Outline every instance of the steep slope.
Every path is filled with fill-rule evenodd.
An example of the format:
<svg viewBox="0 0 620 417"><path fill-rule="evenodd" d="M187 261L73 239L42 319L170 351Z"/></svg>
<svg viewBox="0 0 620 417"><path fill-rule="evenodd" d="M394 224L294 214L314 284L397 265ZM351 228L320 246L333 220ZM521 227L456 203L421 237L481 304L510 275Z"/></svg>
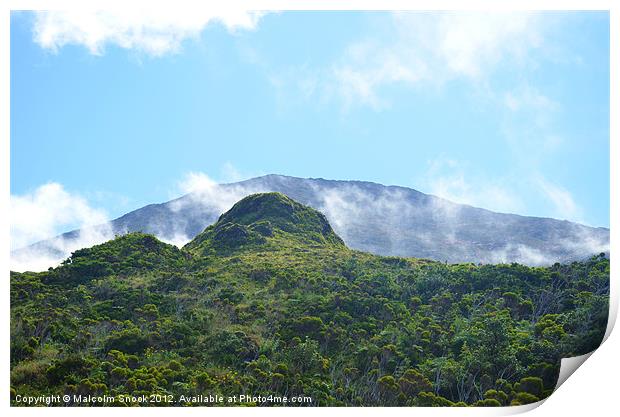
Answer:
<svg viewBox="0 0 620 417"><path fill-rule="evenodd" d="M84 235L110 236L135 231L151 233L166 241L181 244L186 243L212 223L236 201L250 194L262 192L280 192L301 203L321 211L331 223L336 233L352 248L382 255L429 258L441 261L485 263L516 262L532 265L541 265L580 259L609 250L609 229L595 228L560 220L506 214L454 203L404 187L388 186L367 182L299 178L276 175L268 175L189 194L163 204L153 204L131 212L101 227L86 231ZM41 242L23 250L13 251L13 257L28 256L33 252L65 257L80 241L80 231L74 231L52 240Z"/></svg>

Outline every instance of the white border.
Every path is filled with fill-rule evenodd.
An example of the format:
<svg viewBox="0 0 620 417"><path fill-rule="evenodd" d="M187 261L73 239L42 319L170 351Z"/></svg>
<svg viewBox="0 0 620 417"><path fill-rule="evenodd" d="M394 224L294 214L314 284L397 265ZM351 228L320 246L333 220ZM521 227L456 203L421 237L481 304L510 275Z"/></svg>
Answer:
<svg viewBox="0 0 620 417"><path fill-rule="evenodd" d="M617 161L619 148L618 142L619 134L618 119L613 117L620 115L620 97L618 93L618 82L620 50L618 49L620 8L617 1L607 0L532 0L510 1L472 0L468 1L444 0L431 1L413 0L360 0L356 1L328 0L265 0L261 1L229 1L223 8L242 8L256 10L492 10L610 10L611 40L611 100L610 105L611 163L611 248L618 247L616 228L619 209L617 189L620 168L612 162ZM387 410L376 408L337 409L321 408L320 413L349 413L361 416L387 412L398 415L502 415L518 413L535 408L531 415L575 415L594 414L609 415L615 408L616 395L615 378L618 373L618 357L620 338L616 332L610 334L617 316L618 306L618 278L614 262L612 262L610 309L610 320L606 334L607 340L577 372L579 376L571 378L539 408L535 405L494 409L472 408L468 409L391 408ZM0 95L2 99L0 107L0 183L3 189L0 208L0 222L5 238L0 240L0 262L4 271L9 271L9 228L10 98L10 10L82 8L96 9L115 8L153 8L154 1L120 1L116 0L80 2L72 0L36 1L20 1L10 0L2 2L0 9ZM4 313L0 315L3 330L2 337L3 359L0 364L7 385L4 394L0 394L2 408L9 408L8 382L9 378L9 281L7 272L1 286ZM9 415L41 415L45 413L67 416L82 415L84 409L60 408L45 408L41 409L10 408ZM204 416L206 412L218 415L246 413L244 408L221 408L213 409L183 409L183 414ZM161 409L131 409L130 414L144 414L168 415L171 410ZM270 409L254 409L252 413L268 415L288 413L292 410ZM204 7L195 2L183 0L176 0L173 7ZM92 414L108 415L110 408L88 410ZM317 413L315 409L294 410L296 414L305 415ZM180 413L181 408L174 408L174 414Z"/></svg>

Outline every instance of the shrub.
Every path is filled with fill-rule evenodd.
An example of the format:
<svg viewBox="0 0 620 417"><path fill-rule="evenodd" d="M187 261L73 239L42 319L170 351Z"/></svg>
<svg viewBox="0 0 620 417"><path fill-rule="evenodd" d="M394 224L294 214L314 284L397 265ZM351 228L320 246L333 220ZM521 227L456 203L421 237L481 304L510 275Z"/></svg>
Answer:
<svg viewBox="0 0 620 417"><path fill-rule="evenodd" d="M109 336L106 342L106 350L116 350L127 353L142 353L149 345L149 340L147 336L143 335L139 328L132 328L114 332Z"/></svg>
<svg viewBox="0 0 620 417"><path fill-rule="evenodd" d="M522 378L518 384L515 384L515 390L518 392L523 392L531 394L535 396L540 397L543 391L543 382L541 378L535 377L526 377Z"/></svg>

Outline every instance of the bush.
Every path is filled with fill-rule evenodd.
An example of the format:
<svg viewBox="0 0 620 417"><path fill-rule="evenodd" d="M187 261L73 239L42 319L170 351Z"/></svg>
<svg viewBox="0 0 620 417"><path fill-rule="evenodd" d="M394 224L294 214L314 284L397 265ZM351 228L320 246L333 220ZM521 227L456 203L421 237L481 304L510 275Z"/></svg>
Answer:
<svg viewBox="0 0 620 417"><path fill-rule="evenodd" d="M405 394L409 396L417 396L421 392L426 391L430 391L432 388L431 382L423 375L419 372L413 369L408 369L398 381L399 386L401 391Z"/></svg>
<svg viewBox="0 0 620 417"><path fill-rule="evenodd" d="M506 404L508 399L508 395L505 392L492 389L487 391L483 394L485 399L490 399L498 401L501 405L505 405Z"/></svg>
<svg viewBox="0 0 620 417"><path fill-rule="evenodd" d="M55 385L67 381L77 381L79 377L85 377L91 367L91 363L85 359L76 355L72 355L64 359L56 362L47 369L46 375L51 385Z"/></svg>
<svg viewBox="0 0 620 417"><path fill-rule="evenodd" d="M543 391L543 382L541 378L535 377L526 377L522 378L518 384L515 384L515 390L518 392L523 392L531 394L535 396L540 397Z"/></svg>
<svg viewBox="0 0 620 417"><path fill-rule="evenodd" d="M255 359L258 354L258 346L247 334L241 331L237 331L233 332L228 330L224 330L214 335L212 340L213 344L212 348L215 354L219 355L219 359L223 362L230 365L238 365L242 362L246 362Z"/></svg>
<svg viewBox="0 0 620 417"><path fill-rule="evenodd" d="M483 399L485 400L480 400L475 403L474 402L474 406L479 407L499 407L503 405L497 400L493 399Z"/></svg>
<svg viewBox="0 0 620 417"><path fill-rule="evenodd" d="M116 350L127 353L142 353L149 345L149 340L147 336L143 335L141 331L137 328L130 329L126 329L121 331L113 332L108 338L106 342L106 350Z"/></svg>
<svg viewBox="0 0 620 417"><path fill-rule="evenodd" d="M536 402L540 400L537 396L531 394L526 392L519 392L515 397L511 403L511 405L522 405Z"/></svg>

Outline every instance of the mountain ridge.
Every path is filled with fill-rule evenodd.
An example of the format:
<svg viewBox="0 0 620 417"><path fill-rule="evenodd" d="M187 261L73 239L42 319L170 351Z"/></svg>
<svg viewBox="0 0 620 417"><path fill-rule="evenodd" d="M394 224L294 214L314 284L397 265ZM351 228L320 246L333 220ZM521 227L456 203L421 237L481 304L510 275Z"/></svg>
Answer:
<svg viewBox="0 0 620 417"><path fill-rule="evenodd" d="M165 241L182 245L216 221L219 215L243 197L260 192L280 192L301 203L317 209L325 215L338 235L352 248L382 255L426 258L455 263L459 262L492 263L518 262L530 265L542 265L581 259L593 254L609 251L609 229L592 227L563 220L498 212L456 203L410 188L394 185L387 186L367 181L328 180L321 178L301 178L271 174L234 183L223 184L184 195L164 203L151 204L130 212L111 221L106 225L94 227L85 231L76 230L13 252L13 257L30 252L55 253L58 258L69 255L72 242L79 242L83 235L96 234L111 236L136 231L151 233Z"/></svg>

